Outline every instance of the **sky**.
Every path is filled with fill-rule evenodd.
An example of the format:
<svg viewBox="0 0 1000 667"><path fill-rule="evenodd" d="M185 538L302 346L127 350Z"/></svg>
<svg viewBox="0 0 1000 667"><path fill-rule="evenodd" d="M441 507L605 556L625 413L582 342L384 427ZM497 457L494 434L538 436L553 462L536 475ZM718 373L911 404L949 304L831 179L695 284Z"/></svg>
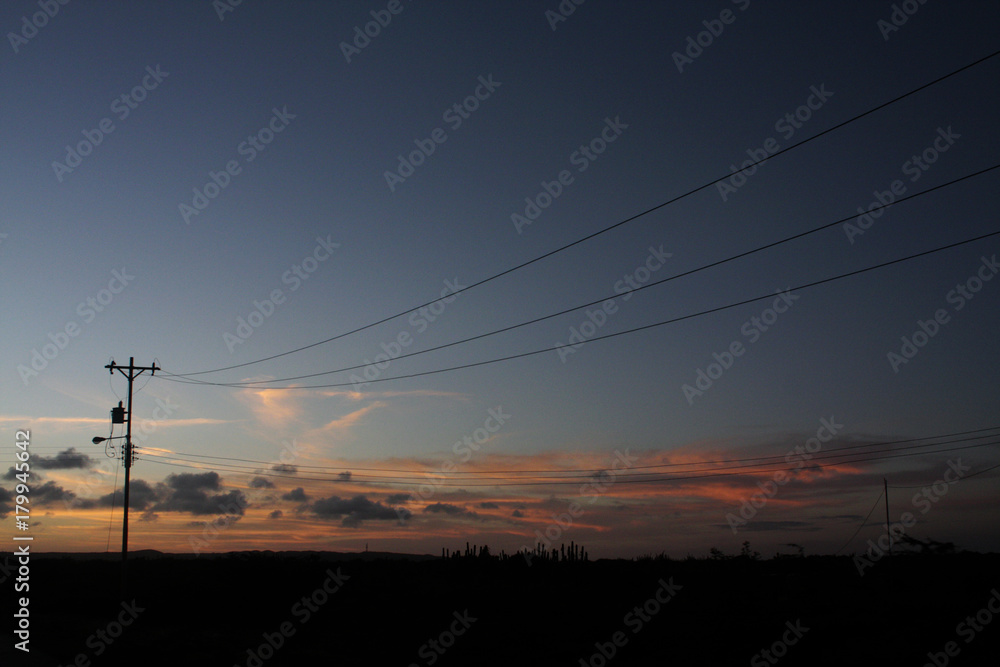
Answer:
<svg viewBox="0 0 1000 667"><path fill-rule="evenodd" d="M746 539L763 554L862 552L885 531L883 484L889 485L889 518L906 536L980 550L1000 550L1000 462L997 235L997 169L1000 148L996 2L572 2L152 2L52 3L17 0L0 6L0 94L2 337L0 524L17 535L17 443L29 441L29 531L38 552L120 549L123 443L108 414L129 389L111 363L161 368L134 380L129 548L198 553L250 549L435 553L471 542L505 550L575 541L596 557L736 553Z"/></svg>

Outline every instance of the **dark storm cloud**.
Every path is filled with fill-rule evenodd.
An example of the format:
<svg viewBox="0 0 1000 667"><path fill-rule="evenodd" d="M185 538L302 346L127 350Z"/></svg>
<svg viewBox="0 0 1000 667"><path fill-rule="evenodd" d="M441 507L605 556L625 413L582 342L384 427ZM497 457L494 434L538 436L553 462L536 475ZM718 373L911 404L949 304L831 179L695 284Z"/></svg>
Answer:
<svg viewBox="0 0 1000 667"><path fill-rule="evenodd" d="M304 502L308 500L308 496L302 487L297 487L291 491L282 495L280 499L297 502Z"/></svg>
<svg viewBox="0 0 1000 667"><path fill-rule="evenodd" d="M167 477L165 481L166 485L177 491L219 490L221 487L221 479L217 472L207 472L205 473L188 473L172 474Z"/></svg>
<svg viewBox="0 0 1000 667"><path fill-rule="evenodd" d="M73 447L58 453L53 457L37 456L33 456L31 460L33 468L50 469L79 469L88 468L92 465L93 461L86 453L78 452Z"/></svg>
<svg viewBox="0 0 1000 667"><path fill-rule="evenodd" d="M248 502L243 493L238 490L232 490L226 493L211 495L199 490L200 491L175 491L168 499L157 504L153 509L159 511L182 511L197 515L220 514L243 515Z"/></svg>
<svg viewBox="0 0 1000 667"><path fill-rule="evenodd" d="M159 498L158 491L145 481L141 479L133 479L130 484L130 507L140 511L144 511L150 508ZM123 504L123 494L121 490L117 490L112 494L108 494L99 498L97 504L105 507L113 505L120 508Z"/></svg>
<svg viewBox="0 0 1000 667"><path fill-rule="evenodd" d="M14 511L13 505L11 503L14 497L12 493L3 487L0 487L0 518L6 518L7 515Z"/></svg>
<svg viewBox="0 0 1000 667"><path fill-rule="evenodd" d="M401 515L394 509L384 505L380 501L374 502L361 495L348 499L343 499L337 496L317 500L308 507L317 517L329 519L342 519L342 525L349 527L358 527L364 520L394 520L400 518L409 518L410 514L407 510L400 510Z"/></svg>
<svg viewBox="0 0 1000 667"><path fill-rule="evenodd" d="M74 493L66 490L52 481L48 481L42 485L31 489L31 501L40 505L60 501L71 501L76 497Z"/></svg>
<svg viewBox="0 0 1000 667"><path fill-rule="evenodd" d="M222 491L222 479L216 472L171 474L163 483L158 484L155 490L147 486L147 494L143 498L153 505L148 508L155 511L172 511L185 512L197 515L219 514L242 515L248 502L242 491L234 490L223 493L208 493L212 491ZM130 496L135 497L136 491L134 484Z"/></svg>
<svg viewBox="0 0 1000 667"><path fill-rule="evenodd" d="M274 488L274 484L266 478L259 476L253 478L249 484L250 488Z"/></svg>
<svg viewBox="0 0 1000 667"><path fill-rule="evenodd" d="M3 476L2 479L7 480L15 480L18 473L24 475L23 471L19 473L12 465ZM30 478L35 482L41 481L42 475L33 469L30 472Z"/></svg>

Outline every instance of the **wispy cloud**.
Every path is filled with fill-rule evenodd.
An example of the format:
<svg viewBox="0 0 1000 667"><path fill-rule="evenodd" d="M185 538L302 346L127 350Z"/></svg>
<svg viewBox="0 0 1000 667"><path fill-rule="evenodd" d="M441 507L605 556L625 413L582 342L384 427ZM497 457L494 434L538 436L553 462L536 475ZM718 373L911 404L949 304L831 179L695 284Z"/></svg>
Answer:
<svg viewBox="0 0 1000 667"><path fill-rule="evenodd" d="M239 394L245 401L256 420L270 427L281 427L301 418L303 411L303 398L295 395L291 391L267 388L247 390Z"/></svg>
<svg viewBox="0 0 1000 667"><path fill-rule="evenodd" d="M347 414L329 421L321 427L318 431L324 433L339 432L343 432L352 428L362 420L368 414L376 410L386 407L386 403L378 401L353 411Z"/></svg>
<svg viewBox="0 0 1000 667"><path fill-rule="evenodd" d="M54 417L12 416L0 415L0 423L8 423L20 425L28 425L40 423L73 426L85 426L93 424L107 425L110 420L106 417L101 418L81 417ZM173 427L231 423L231 420L205 418L171 419L157 421L157 428L169 428Z"/></svg>

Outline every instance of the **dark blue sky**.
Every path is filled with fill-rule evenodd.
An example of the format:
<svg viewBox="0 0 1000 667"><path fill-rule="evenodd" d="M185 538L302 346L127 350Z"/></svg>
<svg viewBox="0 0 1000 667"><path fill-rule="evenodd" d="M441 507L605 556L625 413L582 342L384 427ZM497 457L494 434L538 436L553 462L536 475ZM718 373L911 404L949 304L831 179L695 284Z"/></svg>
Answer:
<svg viewBox="0 0 1000 667"><path fill-rule="evenodd" d="M106 386L103 367L111 356L182 374L249 362L353 330L539 256L728 174L753 154L789 146L996 51L997 4L989 2L926 3L891 32L893 3L585 2L553 29L547 16L559 3L400 3L401 11L348 60L344 48L388 3L246 2L223 15L208 1L69 3L34 32L22 21L40 11L34 2L5 2L0 23L7 36L0 77L3 95L0 270L3 274L4 387L0 415L11 429L37 421L38 445L84 448L124 385ZM266 393L152 381L137 400L136 417L167 398L180 406L149 444L169 450L271 461L287 438L300 438L319 462L439 461L497 405L512 414L483 468L502 469L504 455L573 466L628 446L658 464L675 451L738 459L745 452L778 454L814 433L821 417L837 416L845 443L945 434L996 425L1000 282L987 282L960 310L950 292L973 277L1000 248L997 237L804 291L764 331L771 299L557 353L366 387ZM997 164L998 58L994 58L764 164L725 195L715 186L456 298L434 319L409 315L303 353L201 378L221 382L285 377L367 363L402 334L413 352L613 295L624 277L662 279L856 213L898 180L897 193L912 194ZM997 171L893 207L853 239L841 226L621 299L596 336L628 329L782 290L997 230ZM918 483L941 473L950 453L864 467L853 481L810 486L815 505L790 503L785 520L815 521L814 549L831 549L854 529L815 518L825 502L862 515L880 491L870 483L885 474ZM417 373L566 343L588 318L582 310L474 343L389 364L378 377ZM609 552L673 548L655 536L671 515L651 489L646 500L623 501L634 513L623 534L601 528L581 535ZM756 489L751 477L731 481L731 494L692 496L699 511L681 548L701 551L730 537L716 527L733 502ZM940 309L947 319L910 362L894 368L888 356ZM541 505L530 522L470 527L499 542L523 540L546 521ZM744 350L701 396L683 390L735 343ZM986 473L965 489L981 520L996 502L996 480ZM449 527L435 524L416 535L381 534L393 548L427 549ZM942 511L932 535L979 544L974 527L955 528ZM559 193L528 226L511 221L545 190ZM244 342L232 343L257 301L265 315ZM979 468L997 463L995 446L966 453ZM767 544L806 540L777 530L759 533ZM152 481L179 470L151 462L141 473ZM66 344L45 363L32 355L54 340ZM307 384L351 382L343 372ZM399 165L423 145L412 173ZM671 257L647 264L652 248Z"/></svg>

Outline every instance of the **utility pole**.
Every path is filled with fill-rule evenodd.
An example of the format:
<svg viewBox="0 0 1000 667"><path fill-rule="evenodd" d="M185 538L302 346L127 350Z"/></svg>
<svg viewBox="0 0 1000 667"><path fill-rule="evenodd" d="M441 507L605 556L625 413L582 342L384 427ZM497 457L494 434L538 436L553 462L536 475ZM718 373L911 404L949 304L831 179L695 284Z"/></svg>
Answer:
<svg viewBox="0 0 1000 667"><path fill-rule="evenodd" d="M127 577L128 529L128 518L130 479L130 472L133 456L131 437L133 380L145 371L150 371L153 376L156 370L161 370L154 364L148 367L134 366L134 357L130 357L130 362L128 366L117 365L114 361L105 366L112 376L117 369L128 381L127 413L125 444L123 451L123 456L125 471L123 513L124 511L122 546L122 565L121 592L122 600L125 600Z"/></svg>

